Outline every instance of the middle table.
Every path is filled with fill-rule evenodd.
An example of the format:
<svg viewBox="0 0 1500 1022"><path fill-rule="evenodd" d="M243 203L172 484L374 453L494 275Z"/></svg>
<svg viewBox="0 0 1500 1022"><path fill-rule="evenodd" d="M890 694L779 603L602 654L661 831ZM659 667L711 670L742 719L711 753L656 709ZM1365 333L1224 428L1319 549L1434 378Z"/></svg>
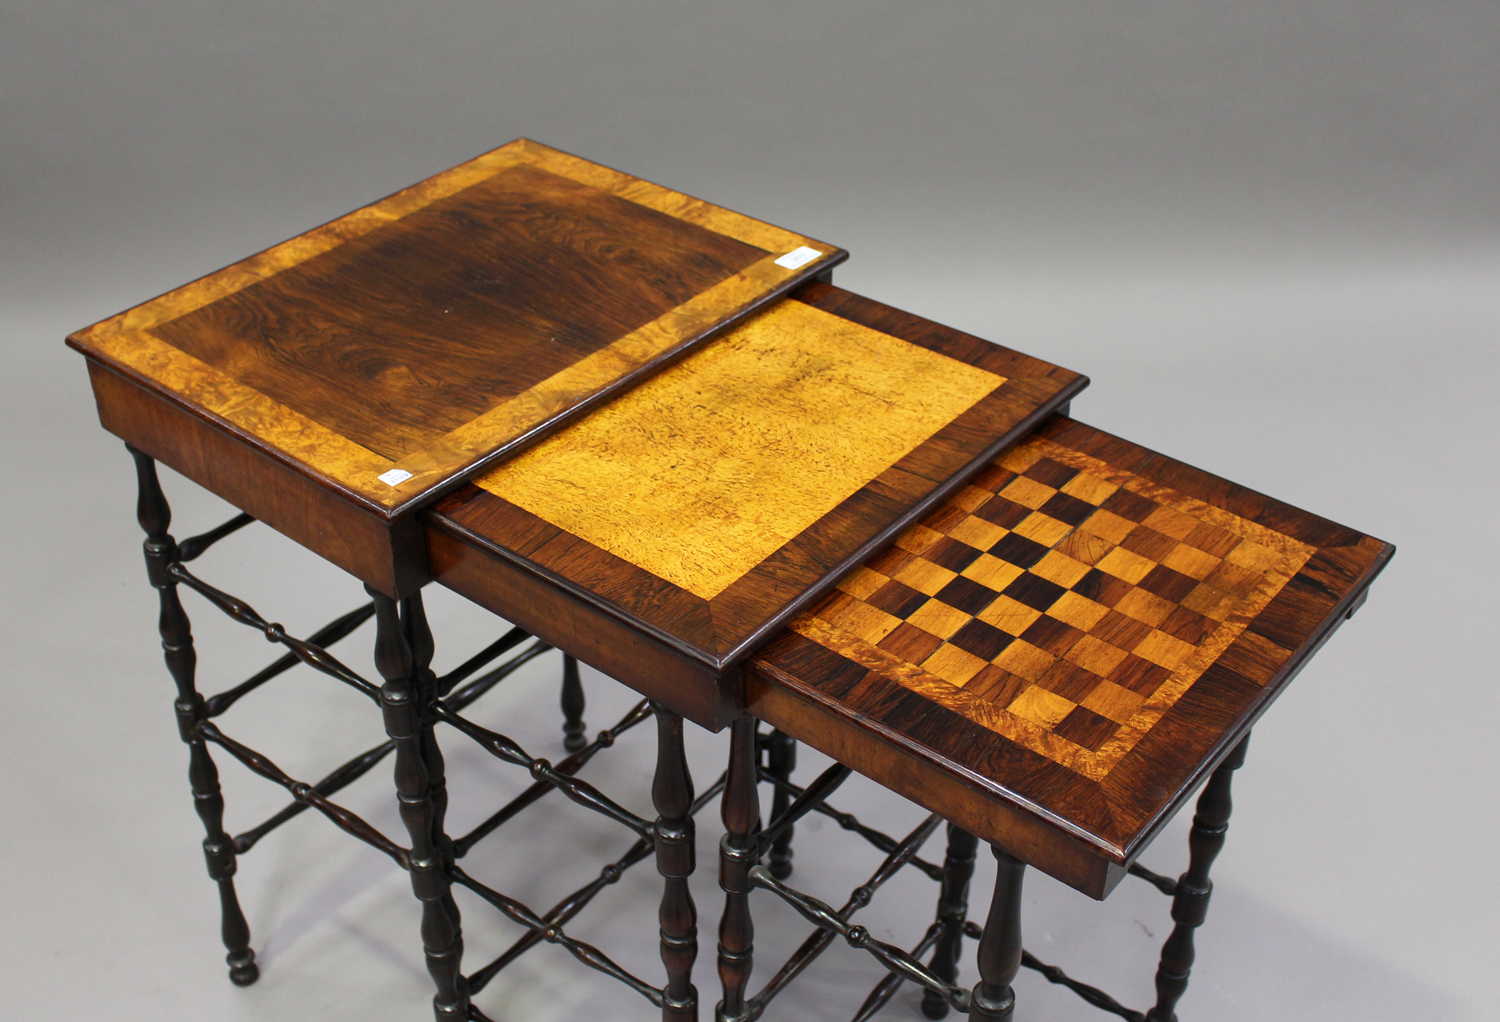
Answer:
<svg viewBox="0 0 1500 1022"><path fill-rule="evenodd" d="M1075 373L825 284L813 283L566 430L459 488L424 513L432 578L706 728L719 730L744 713L742 663L791 617L817 598L1079 392L1089 381ZM982 558L946 586L983 583Z"/></svg>

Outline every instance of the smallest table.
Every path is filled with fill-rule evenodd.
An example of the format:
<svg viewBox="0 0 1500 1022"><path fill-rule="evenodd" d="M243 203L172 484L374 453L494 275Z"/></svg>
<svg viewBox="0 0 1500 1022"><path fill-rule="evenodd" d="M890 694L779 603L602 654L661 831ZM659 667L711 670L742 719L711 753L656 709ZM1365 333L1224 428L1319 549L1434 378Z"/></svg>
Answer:
<svg viewBox="0 0 1500 1022"><path fill-rule="evenodd" d="M973 863L974 837L990 842L1002 868L979 952L980 983L971 993L953 985L967 875L944 886L949 918L930 971L893 948L875 947L865 932L733 852L756 836L732 833L726 845L725 886L732 905L756 885L774 890L818 922L871 951L896 973L925 983L974 1018L1009 1018L1011 981L1022 961L1019 920L1021 871L1028 864L1100 900L1130 871L1174 895L1175 930L1164 948L1151 1020L1171 1020L1193 958L1192 933L1207 913L1209 864L1221 848L1230 810L1229 781L1253 723L1340 623L1359 606L1394 547L1066 418L1057 417L1007 454L887 551L839 583L839 590L799 618L755 659L746 689L750 713L951 821L949 863ZM1134 865L1140 853L1210 774L1194 823L1190 870L1176 883ZM750 790L734 777L753 769L753 720L737 729L728 792ZM1102 994L1029 960L1109 1011L1140 1019ZM736 967L722 1015L733 1019L744 990Z"/></svg>

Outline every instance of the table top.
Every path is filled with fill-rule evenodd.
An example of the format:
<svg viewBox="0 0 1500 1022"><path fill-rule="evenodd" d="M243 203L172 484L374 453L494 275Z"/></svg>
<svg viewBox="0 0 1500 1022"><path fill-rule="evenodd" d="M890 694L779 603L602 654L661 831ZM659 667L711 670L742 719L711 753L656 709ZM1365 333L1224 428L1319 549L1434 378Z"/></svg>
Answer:
<svg viewBox="0 0 1500 1022"><path fill-rule="evenodd" d="M394 518L614 394L847 256L840 250L523 138L78 333L68 342L132 382L264 452L376 515Z"/></svg>
<svg viewBox="0 0 1500 1022"><path fill-rule="evenodd" d="M547 586L552 601L584 605L691 660L711 676L722 676L793 614L1087 384L1078 374L817 282L808 285L597 412L465 485L428 510L434 578L472 596L477 586L497 593L487 605L520 624L540 596L522 595L513 580L458 581L463 558L502 561ZM555 621L538 621L544 638Z"/></svg>
<svg viewBox="0 0 1500 1022"><path fill-rule="evenodd" d="M786 629L755 661L746 699L753 713L1096 896L1101 896L1329 634L1356 606L1394 547L1066 418L1056 418L1022 442Z"/></svg>

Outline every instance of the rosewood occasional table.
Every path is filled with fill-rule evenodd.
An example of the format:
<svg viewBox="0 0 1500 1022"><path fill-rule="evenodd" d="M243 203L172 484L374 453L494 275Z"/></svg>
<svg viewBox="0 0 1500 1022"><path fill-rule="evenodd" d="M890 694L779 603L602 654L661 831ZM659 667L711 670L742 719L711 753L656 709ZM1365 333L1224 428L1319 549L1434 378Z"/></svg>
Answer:
<svg viewBox="0 0 1500 1022"><path fill-rule="evenodd" d="M876 955L892 972L856 1017L867 1018L906 979L926 984L931 1018L954 1006L981 1020L1011 1018L1011 980L1022 963L1019 885L1027 864L1101 900L1131 871L1173 895L1174 930L1162 952L1155 1007L1144 1015L1026 955L1024 962L1125 1019L1171 1022L1193 961L1193 931L1205 918L1211 887L1207 874L1228 827L1230 773L1242 763L1250 727L1336 628L1359 607L1394 547L1064 417L1054 418L798 618L754 660L746 683L749 712L951 822L939 918L921 948L938 945L930 967L848 922L859 901L840 911L786 886L755 860L767 851L766 834L756 835L754 724L736 723L725 803L724 885L730 903L721 945L725 1022L757 1018L770 996L746 997L751 957L748 896L754 886L774 890L820 928ZM979 982L970 992L954 984L958 947L966 927L964 900L977 837L991 844L999 863L996 891L978 951ZM1210 776L1193 824L1190 869L1175 883L1137 865L1141 851ZM766 825L773 835L810 806L802 803Z"/></svg>

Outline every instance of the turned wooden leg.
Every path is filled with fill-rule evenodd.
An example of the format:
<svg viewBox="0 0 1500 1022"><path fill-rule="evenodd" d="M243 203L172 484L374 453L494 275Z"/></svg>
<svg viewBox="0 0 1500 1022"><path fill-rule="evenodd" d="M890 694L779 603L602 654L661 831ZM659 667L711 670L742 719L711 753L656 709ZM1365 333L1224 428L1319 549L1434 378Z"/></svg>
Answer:
<svg viewBox="0 0 1500 1022"><path fill-rule="evenodd" d="M779 730L772 730L768 739L768 772L779 781L788 782L795 768L797 747L795 739ZM789 878L793 871L792 860L793 856L792 843L795 826L784 829L775 839L770 850L769 867L773 876L781 881ZM791 801L789 793L779 786L774 789L771 819L776 820L787 808Z"/></svg>
<svg viewBox="0 0 1500 1022"><path fill-rule="evenodd" d="M564 749L569 752L577 752L587 744L585 723L583 717L585 706L585 697L580 678L578 663L575 658L564 653L563 662L563 681L561 691L560 703L564 718Z"/></svg>
<svg viewBox="0 0 1500 1022"><path fill-rule="evenodd" d="M947 829L947 848L937 909L937 922L942 926L930 965L935 974L950 984L956 983L958 961L962 950L963 928L967 915L969 886L975 866L978 838L950 823ZM948 1002L942 995L929 988L923 991L922 1012L930 1019L943 1019L949 1011Z"/></svg>
<svg viewBox="0 0 1500 1022"><path fill-rule="evenodd" d="M224 804L217 769L198 728L206 718L205 703L195 683L196 655L189 619L183 608L170 569L178 560L178 547L169 532L171 509L160 487L154 459L127 444L136 466L138 482L138 520L147 537L144 546L149 582L158 591L160 608L159 628L166 664L177 688L175 708L181 738L189 747L189 778L196 810L206 831L203 846L209 876L218 885L221 907L221 932L231 981L243 987L254 982L260 974L250 942L250 932L234 887L237 859L232 838L223 829Z"/></svg>
<svg viewBox="0 0 1500 1022"><path fill-rule="evenodd" d="M756 863L755 827L759 816L754 718L742 717L731 726L731 746L727 781L721 804L726 833L720 843L720 884L727 897L719 928L718 967L724 995L716 1009L716 1022L745 1022L748 1018L745 991L753 965L753 926L749 905L749 895L753 886L747 873Z"/></svg>
<svg viewBox="0 0 1500 1022"><path fill-rule="evenodd" d="M668 977L664 989L663 1022L697 1022L697 991L690 979L697 953L697 915L687 880L695 868L695 826L689 813L694 795L683 743L683 718L660 704L653 704L658 726L658 755L653 787L653 803L658 813L655 829L656 865L665 885L659 911L660 933L660 953Z"/></svg>
<svg viewBox="0 0 1500 1022"><path fill-rule="evenodd" d="M1163 947L1155 982L1158 996L1156 1004L1147 1015L1148 1022L1176 1022L1175 1007L1187 988L1195 953L1195 931L1205 921L1212 890L1209 871L1224 844L1232 809L1231 789L1233 772L1244 764L1249 739L1248 734L1214 772L1198 800L1189 839L1190 861L1188 870L1179 878L1171 912L1175 926Z"/></svg>
<svg viewBox="0 0 1500 1022"><path fill-rule="evenodd" d="M973 989L969 1019L973 1022L1007 1022L1013 1017L1014 993L1011 985L1019 971L1022 954L1021 925L1022 884L1026 864L992 845L997 864L995 891L977 954L980 981Z"/></svg>
<svg viewBox="0 0 1500 1022"><path fill-rule="evenodd" d="M382 593L366 587L374 601L377 625L375 662L385 682L381 695L387 733L396 745L395 779L401 816L410 837L409 868L413 890L423 909L421 932L428 969L438 990L434 999L435 1018L443 1022L469 1018L467 983L460 971L462 944L459 913L451 895L448 868L452 848L442 830L442 814L446 804L442 759L432 729L429 706L436 694L430 669L431 645L419 594L403 600L401 606Z"/></svg>

